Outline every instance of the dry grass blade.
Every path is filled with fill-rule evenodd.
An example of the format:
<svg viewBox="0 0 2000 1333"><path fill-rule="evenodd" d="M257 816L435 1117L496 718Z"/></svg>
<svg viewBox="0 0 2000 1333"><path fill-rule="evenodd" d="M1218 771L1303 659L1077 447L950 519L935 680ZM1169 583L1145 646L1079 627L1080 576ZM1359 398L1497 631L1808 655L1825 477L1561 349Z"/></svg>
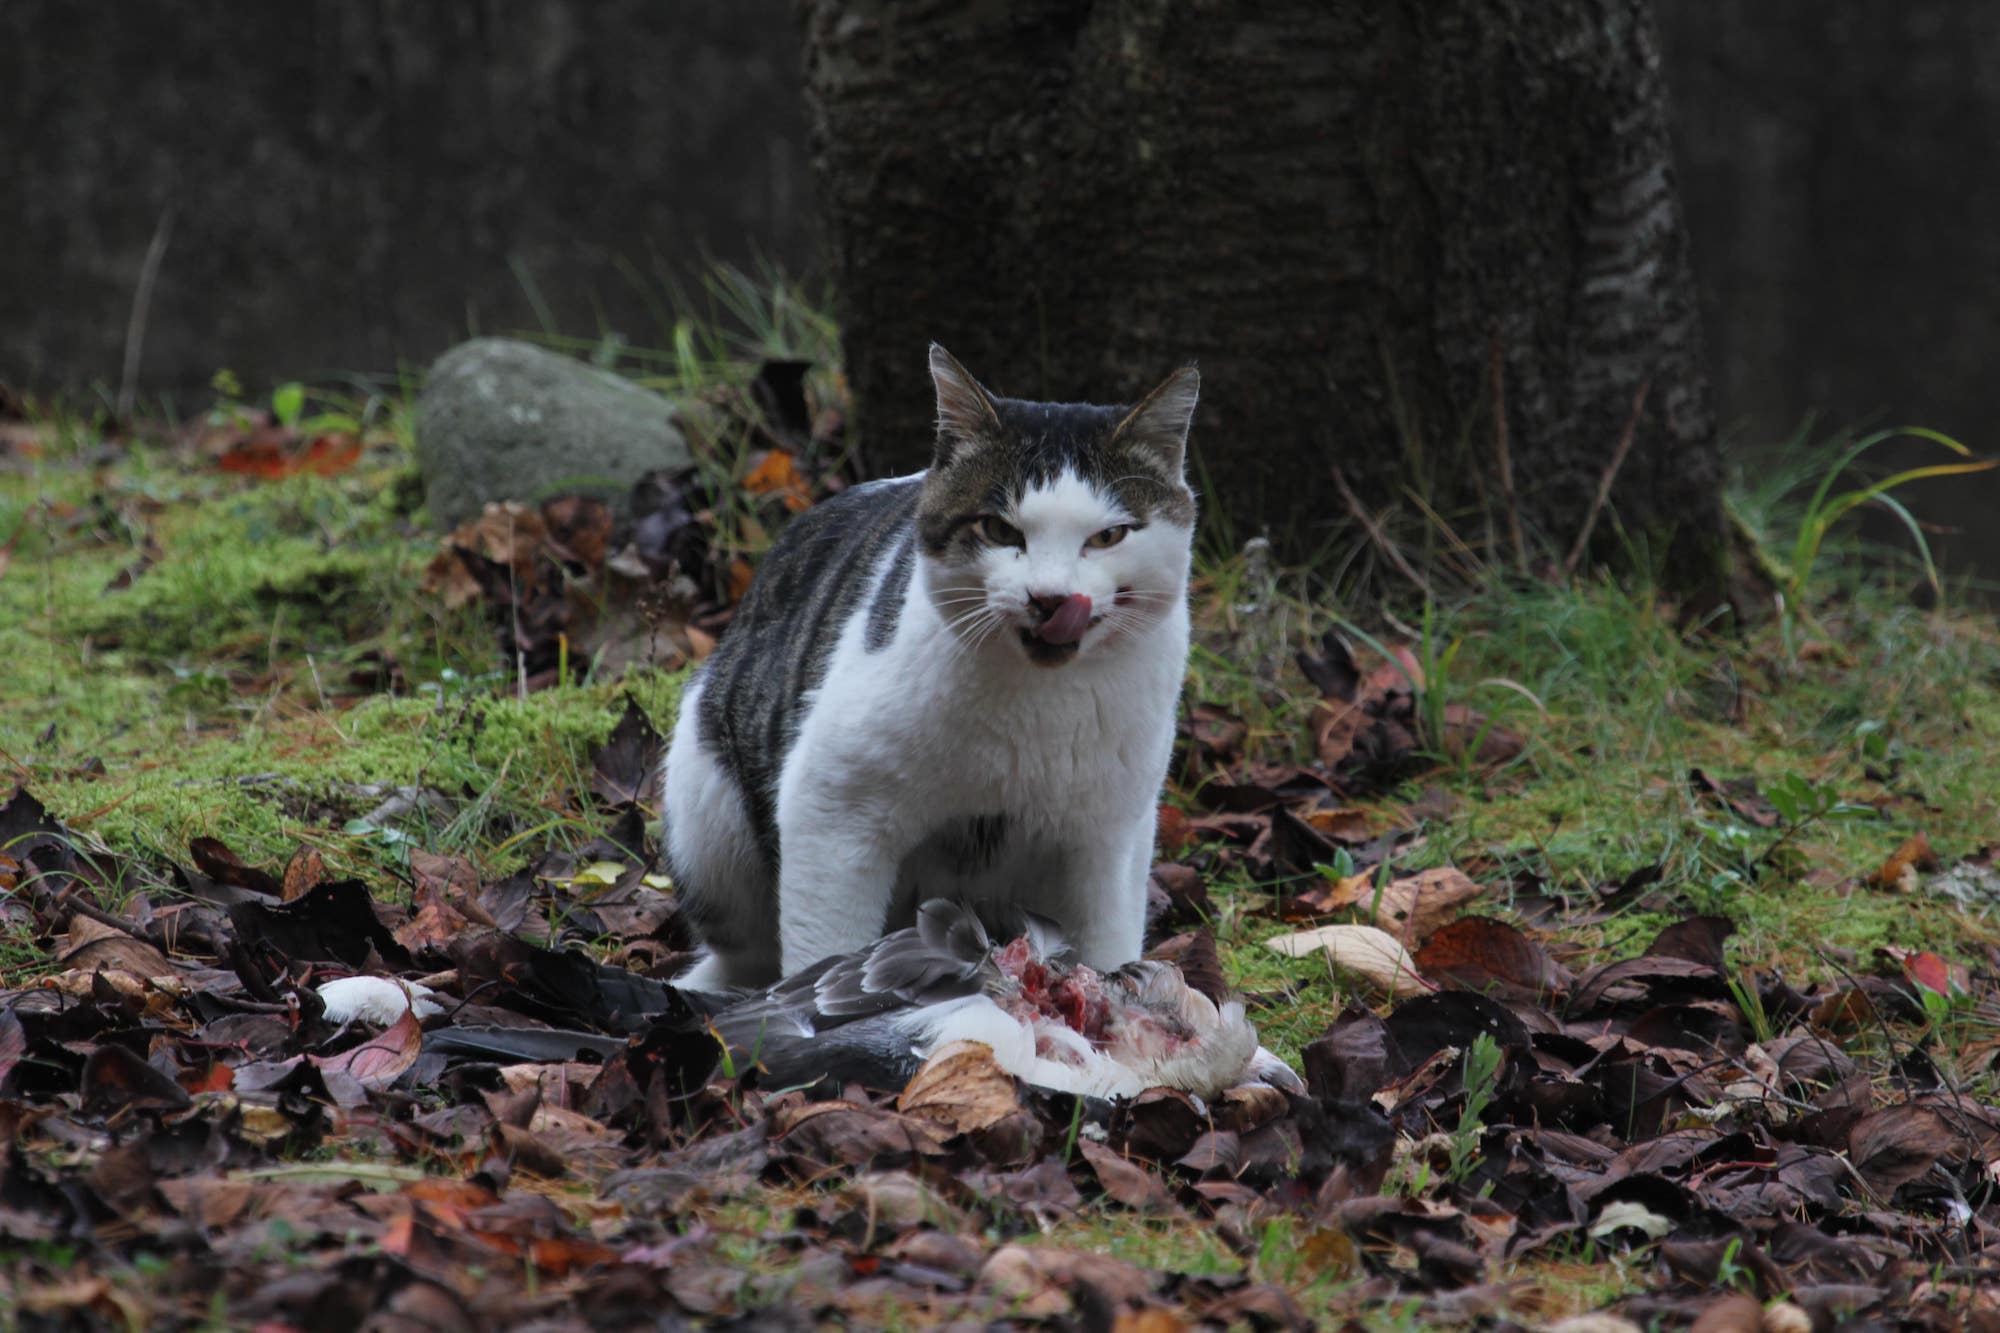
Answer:
<svg viewBox="0 0 2000 1333"><path fill-rule="evenodd" d="M1628 419L1611 458L1602 474L1591 506L1564 563L1565 574L1573 575L1578 567L1594 529L1608 501L1609 493L1634 443L1637 428L1650 387L1650 378L1642 381L1636 392Z"/></svg>

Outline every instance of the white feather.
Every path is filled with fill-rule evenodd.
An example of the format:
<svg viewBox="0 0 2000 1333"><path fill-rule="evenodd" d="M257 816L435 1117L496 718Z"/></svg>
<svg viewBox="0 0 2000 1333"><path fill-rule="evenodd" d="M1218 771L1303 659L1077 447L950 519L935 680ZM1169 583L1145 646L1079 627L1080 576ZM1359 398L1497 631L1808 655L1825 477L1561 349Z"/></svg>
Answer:
<svg viewBox="0 0 2000 1333"><path fill-rule="evenodd" d="M420 1020L443 1012L443 1007L431 998L435 992L421 984L393 978L366 976L352 976L323 983L315 989L323 1001L327 1020L338 1025L359 1021L386 1027L400 1020L405 1012L413 1009Z"/></svg>

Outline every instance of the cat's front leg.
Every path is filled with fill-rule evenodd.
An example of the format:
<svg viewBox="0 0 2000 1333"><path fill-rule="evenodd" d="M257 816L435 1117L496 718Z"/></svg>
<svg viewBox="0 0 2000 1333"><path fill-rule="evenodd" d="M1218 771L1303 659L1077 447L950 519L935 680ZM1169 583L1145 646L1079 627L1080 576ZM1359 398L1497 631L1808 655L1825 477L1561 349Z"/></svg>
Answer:
<svg viewBox="0 0 2000 1333"><path fill-rule="evenodd" d="M1050 904L1048 914L1060 924L1078 952L1080 962L1104 972L1136 960L1143 951L1148 878L1155 833L1155 815L1150 805L1143 816L1099 831L1098 835L1073 845L1068 852L1059 900Z"/></svg>
<svg viewBox="0 0 2000 1333"><path fill-rule="evenodd" d="M840 817L824 811L814 816L802 815L788 828L782 819L778 930L783 974L789 977L823 958L862 949L884 935L899 859L898 850L875 830L856 829L851 812Z"/></svg>

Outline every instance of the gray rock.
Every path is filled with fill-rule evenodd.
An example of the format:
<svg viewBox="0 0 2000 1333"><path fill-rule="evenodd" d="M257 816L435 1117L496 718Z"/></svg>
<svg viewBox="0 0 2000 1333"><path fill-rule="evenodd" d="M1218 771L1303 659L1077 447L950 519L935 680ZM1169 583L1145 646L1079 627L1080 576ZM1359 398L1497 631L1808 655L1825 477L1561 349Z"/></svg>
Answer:
<svg viewBox="0 0 2000 1333"><path fill-rule="evenodd" d="M622 513L631 484L649 470L687 465L691 459L683 436L670 420L675 404L616 375L518 340L482 337L455 346L437 360L416 403L416 447L432 517L444 532L479 514L488 501L513 500L534 504L561 494L576 493L600 497Z"/></svg>

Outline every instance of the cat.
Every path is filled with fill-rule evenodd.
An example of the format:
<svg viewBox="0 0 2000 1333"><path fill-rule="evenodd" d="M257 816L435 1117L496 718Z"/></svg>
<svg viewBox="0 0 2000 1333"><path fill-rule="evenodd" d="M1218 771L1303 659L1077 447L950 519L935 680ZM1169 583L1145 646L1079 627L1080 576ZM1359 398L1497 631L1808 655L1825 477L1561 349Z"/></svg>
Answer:
<svg viewBox="0 0 2000 1333"><path fill-rule="evenodd" d="M1196 508L1183 464L1200 381L1192 366L1175 372L1132 408L1020 401L993 396L939 345L928 357L938 405L936 443L926 472L854 486L792 519L761 564L727 631L684 693L665 765L665 859L683 907L707 954L679 983L695 990L766 985L829 956L857 951L914 920L919 902L935 897L1046 916L1070 937L1083 964L1108 971L1140 955L1159 792L1169 764L1188 645L1187 581Z"/></svg>

